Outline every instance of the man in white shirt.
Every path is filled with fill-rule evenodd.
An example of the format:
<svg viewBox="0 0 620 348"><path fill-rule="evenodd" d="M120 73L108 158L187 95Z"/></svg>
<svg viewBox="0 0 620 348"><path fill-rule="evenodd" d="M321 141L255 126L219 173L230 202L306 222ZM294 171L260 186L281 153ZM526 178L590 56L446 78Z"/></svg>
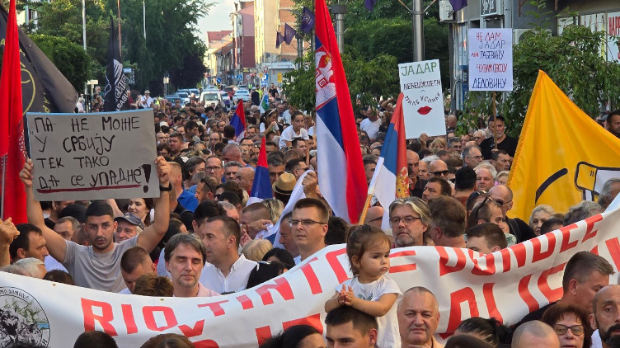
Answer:
<svg viewBox="0 0 620 348"><path fill-rule="evenodd" d="M304 126L304 117L303 113L299 111L294 111L291 116L292 122L291 126L287 127L282 133L280 137L279 145L280 149L284 149L288 148L292 146L292 140L297 138L301 138L305 140L309 139L308 133Z"/></svg>
<svg viewBox="0 0 620 348"><path fill-rule="evenodd" d="M203 240L206 250L206 259L209 264L203 269L200 281L205 287L222 294L240 291L246 288L248 279L251 272L256 266L256 262L248 260L243 255L239 255L238 251L241 234L240 226L238 222L232 218L225 216L215 216L210 218L200 226L198 234L203 236Z"/></svg>
<svg viewBox="0 0 620 348"><path fill-rule="evenodd" d="M360 129L366 132L371 141L374 142L378 133L381 122L377 110L370 107L367 112L367 118L362 121L360 125Z"/></svg>
<svg viewBox="0 0 620 348"><path fill-rule="evenodd" d="M145 108L151 108L154 100L150 95L150 91L149 90L145 90L145 95L141 97L140 105L141 105Z"/></svg>

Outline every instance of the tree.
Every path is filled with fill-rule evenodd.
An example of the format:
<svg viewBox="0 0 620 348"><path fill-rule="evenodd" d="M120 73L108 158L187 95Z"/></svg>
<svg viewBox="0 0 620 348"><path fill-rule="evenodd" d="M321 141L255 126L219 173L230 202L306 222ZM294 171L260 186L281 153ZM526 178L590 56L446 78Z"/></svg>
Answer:
<svg viewBox="0 0 620 348"><path fill-rule="evenodd" d="M400 89L396 60L393 56L381 54L368 61L361 57L356 58L349 55L342 57L350 93L354 108L360 108L355 102L358 98L362 105L376 105L379 97L396 96ZM284 86L285 92L291 104L306 110L315 109L315 70L314 57L308 56L304 57L303 64L304 68L290 72L285 76L292 82Z"/></svg>
<svg viewBox="0 0 620 348"><path fill-rule="evenodd" d="M30 37L43 52L47 56L74 87L78 91L82 89L88 79L89 74L88 71L91 59L85 52L82 47L71 42L65 38L40 34L30 35Z"/></svg>
<svg viewBox="0 0 620 348"><path fill-rule="evenodd" d="M539 70L543 70L573 102L592 118L599 116L603 106L609 102L611 109L620 105L620 64L608 62L600 54L605 32L592 32L588 27L578 26L567 26L560 36L552 36L545 30L535 30L516 45L513 50L514 82L514 91L508 94L504 102L498 104L498 110L505 116L510 135L519 136L531 95ZM475 125L479 115L492 114L492 107L490 93L470 92L466 105L462 125L468 125L461 131L466 131L469 125Z"/></svg>

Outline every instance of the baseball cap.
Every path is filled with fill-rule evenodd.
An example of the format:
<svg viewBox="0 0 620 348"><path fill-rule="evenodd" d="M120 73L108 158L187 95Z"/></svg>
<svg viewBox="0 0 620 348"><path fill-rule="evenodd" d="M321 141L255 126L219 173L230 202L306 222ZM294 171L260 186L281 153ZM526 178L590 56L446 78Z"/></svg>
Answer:
<svg viewBox="0 0 620 348"><path fill-rule="evenodd" d="M126 213L122 216L116 217L115 220L117 223L119 220L123 220L133 225L138 226L142 229L144 229L144 225L142 221L137 217L135 215L128 213Z"/></svg>

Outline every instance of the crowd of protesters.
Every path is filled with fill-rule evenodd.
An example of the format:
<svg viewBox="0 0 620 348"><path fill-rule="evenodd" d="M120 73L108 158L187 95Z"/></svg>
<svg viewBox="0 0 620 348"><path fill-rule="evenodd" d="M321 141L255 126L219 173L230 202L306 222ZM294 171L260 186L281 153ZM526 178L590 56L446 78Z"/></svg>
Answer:
<svg viewBox="0 0 620 348"><path fill-rule="evenodd" d="M158 157L156 163L161 195L156 198L36 202L32 190L33 172L40 170L29 160L20 174L26 188L28 223L14 225L8 220L0 223L0 264L2 271L100 290L149 296L206 297L243 291L282 274L328 245L345 243L354 277L339 286L325 305L325 337L313 326L296 325L269 339L260 347L442 347L434 335L439 323L439 303L433 292L422 286L402 290L388 275L390 249L415 246L441 246L470 248L482 254L494 252L603 212L620 190L620 178L608 180L597 202L581 202L566 212L556 212L552 206L541 205L534 208L528 221L506 217L513 205L513 193L506 184L518 140L506 135L505 120L500 116L487 118L484 128L456 136L457 116L446 115L447 136L429 137L425 135L408 141L407 159L410 196L385 207L371 206L362 225L351 226L342 219L333 215L317 184L315 113L290 106L279 89L272 85L263 91L252 89L251 99L243 103L246 124L245 137L238 140L230 121L236 111L217 104L203 105L194 97L185 105L140 97L140 108L153 108ZM474 317L464 320L445 347L620 347L620 286L608 283L614 269L605 259L587 251L573 255L564 270L562 299L531 313L510 328L493 319ZM394 108L393 98L369 107L360 107L356 114L360 144L367 181L372 179ZM249 204L262 139L266 140L267 164L274 197ZM101 332L84 332L73 347L117 347L114 339ZM149 339L142 347L194 347L186 337L166 333ZM281 215L303 173L302 183L306 197L295 202L291 213ZM269 96L269 109L261 110L262 92ZM16 337L10 344L15 347L30 347ZM609 114L607 122L620 117L620 111ZM386 209L389 221L383 221Z"/></svg>

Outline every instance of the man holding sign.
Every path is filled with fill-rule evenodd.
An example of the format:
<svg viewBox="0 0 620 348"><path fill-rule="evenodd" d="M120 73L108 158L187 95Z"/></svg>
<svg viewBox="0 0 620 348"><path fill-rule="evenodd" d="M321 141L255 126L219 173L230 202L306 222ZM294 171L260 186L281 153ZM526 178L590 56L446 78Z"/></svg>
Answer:
<svg viewBox="0 0 620 348"><path fill-rule="evenodd" d="M95 201L87 208L85 228L90 243L88 247L66 240L45 225L40 203L35 200L32 185L34 165L29 158L19 176L26 187L27 205L27 214L29 222L41 229L51 255L68 269L75 281L76 285L105 291L118 292L124 288L124 282L120 270L120 263L121 257L125 250L137 246L141 247L148 252L152 251L166 233L169 222L169 197L170 185L169 180L170 166L163 157L157 157L156 162L160 188L160 197L155 199L154 216L154 222L141 233L134 237L120 243L114 243L113 237L117 227L112 208L106 203L102 201Z"/></svg>

